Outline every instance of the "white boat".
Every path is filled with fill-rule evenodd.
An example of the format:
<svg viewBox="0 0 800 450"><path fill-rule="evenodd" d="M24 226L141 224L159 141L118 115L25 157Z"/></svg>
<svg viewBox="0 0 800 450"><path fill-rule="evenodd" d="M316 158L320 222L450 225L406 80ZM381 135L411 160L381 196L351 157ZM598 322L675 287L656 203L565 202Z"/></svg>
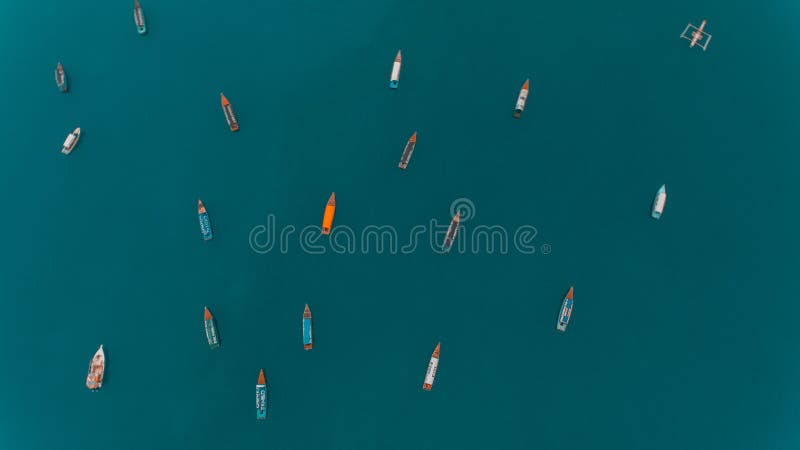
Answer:
<svg viewBox="0 0 800 450"><path fill-rule="evenodd" d="M397 51L396 57L393 63L390 79L389 87L392 89L397 89L399 82L399 78L401 69L402 61L402 55L400 50Z"/></svg>
<svg viewBox="0 0 800 450"><path fill-rule="evenodd" d="M652 217L656 219L660 219L664 209L666 201L667 196L666 192L665 185L662 185L659 189L654 200L651 213Z"/></svg>
<svg viewBox="0 0 800 450"><path fill-rule="evenodd" d="M66 155L70 154L73 149L77 143L80 137L81 130L79 126L73 132L68 135L63 144L61 152Z"/></svg>
<svg viewBox="0 0 800 450"><path fill-rule="evenodd" d="M434 382L438 366L440 354L440 343L437 343L435 348L430 359L428 367L426 373L423 385L423 390L430 391Z"/></svg>

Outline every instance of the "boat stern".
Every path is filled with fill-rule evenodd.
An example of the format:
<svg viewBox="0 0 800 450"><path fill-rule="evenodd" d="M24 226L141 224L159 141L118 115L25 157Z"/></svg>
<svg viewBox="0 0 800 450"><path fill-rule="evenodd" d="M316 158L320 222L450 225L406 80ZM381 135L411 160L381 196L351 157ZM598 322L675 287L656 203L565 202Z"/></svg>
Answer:
<svg viewBox="0 0 800 450"><path fill-rule="evenodd" d="M522 112L523 111L519 109L515 109L512 115L514 119L515 118L518 119L521 117Z"/></svg>
<svg viewBox="0 0 800 450"><path fill-rule="evenodd" d="M147 29L145 25L141 25L143 26L137 26L137 30L138 34L143 35L144 35L147 33Z"/></svg>
<svg viewBox="0 0 800 450"><path fill-rule="evenodd" d="M389 88L392 89L397 89L399 84L399 80L390 80L389 84Z"/></svg>

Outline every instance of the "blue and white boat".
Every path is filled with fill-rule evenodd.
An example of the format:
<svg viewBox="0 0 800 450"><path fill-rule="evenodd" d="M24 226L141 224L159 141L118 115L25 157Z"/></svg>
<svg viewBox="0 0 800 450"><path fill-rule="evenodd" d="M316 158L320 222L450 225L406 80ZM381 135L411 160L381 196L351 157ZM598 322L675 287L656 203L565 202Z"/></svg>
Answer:
<svg viewBox="0 0 800 450"><path fill-rule="evenodd" d="M656 219L660 219L664 209L667 197L665 185L662 185L659 189L655 197L652 207L651 216Z"/></svg>
<svg viewBox="0 0 800 450"><path fill-rule="evenodd" d="M256 388L256 411L258 420L262 420L266 419L267 411L267 390L266 381L263 369L260 369L259 375Z"/></svg>
<svg viewBox="0 0 800 450"><path fill-rule="evenodd" d="M213 237L212 228L211 228L209 216L201 200L198 200L198 217L202 236L205 241L211 240Z"/></svg>
<svg viewBox="0 0 800 450"><path fill-rule="evenodd" d="M393 63L390 79L389 87L392 89L397 89L399 82L399 78L401 69L402 61L402 55L400 50L397 51L396 57Z"/></svg>
<svg viewBox="0 0 800 450"><path fill-rule="evenodd" d="M311 350L313 345L313 341L312 318L311 313L308 304L306 304L303 315L303 342L305 350Z"/></svg>
<svg viewBox="0 0 800 450"><path fill-rule="evenodd" d="M560 311L557 325L557 329L562 332L566 331L572 313L573 307L573 287L571 287L563 300L562 306Z"/></svg>

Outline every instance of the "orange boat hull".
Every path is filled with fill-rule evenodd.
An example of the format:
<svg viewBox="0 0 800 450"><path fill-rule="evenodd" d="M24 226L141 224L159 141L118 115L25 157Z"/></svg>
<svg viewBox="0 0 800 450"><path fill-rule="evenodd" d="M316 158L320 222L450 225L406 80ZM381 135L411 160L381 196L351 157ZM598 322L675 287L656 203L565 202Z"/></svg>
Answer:
<svg viewBox="0 0 800 450"><path fill-rule="evenodd" d="M331 231L335 213L336 207L335 197L335 193L332 193L326 206L323 218L322 225L322 234L329 235Z"/></svg>

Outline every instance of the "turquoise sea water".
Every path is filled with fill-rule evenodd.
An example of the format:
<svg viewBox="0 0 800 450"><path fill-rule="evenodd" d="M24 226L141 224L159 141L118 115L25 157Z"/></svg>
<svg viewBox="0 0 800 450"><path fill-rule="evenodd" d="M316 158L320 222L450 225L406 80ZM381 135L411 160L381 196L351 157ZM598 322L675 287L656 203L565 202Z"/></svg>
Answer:
<svg viewBox="0 0 800 450"><path fill-rule="evenodd" d="M555 2L526 1L216 2L142 1L150 34L137 36L129 1L0 2L3 161L0 168L3 216L0 306L6 323L0 329L0 448L13 449L553 449L800 449L798 375L796 181L800 6L795 1ZM405 238L414 225L448 221L454 199L469 198L476 212L459 235L461 245L478 225L535 226L534 254L455 251L445 257L424 246L410 254L307 254L294 239L287 252L256 253L248 236L273 213L277 227L319 225L329 192L337 194L336 225L361 230L370 225L393 225ZM89 360L99 344L104 344L109 364L102 390L93 394L83 387ZM706 18L713 38L705 54L677 38L686 24ZM270 393L269 418L256 422L254 388L260 366L267 372ZM554 330L561 298L575 285L575 312L565 335ZM203 333L203 305L216 315L223 347L210 352ZM431 352L442 341L442 359L432 393L420 389ZM311 353L302 350L301 315L306 302L314 314L315 342ZM214 241L202 242L196 214L196 199L204 200L214 228ZM529 76L533 88L521 121L510 118L519 87ZM240 120L241 132L229 132L218 102L223 90ZM407 139L418 130L418 146L406 173L395 167ZM654 193L665 182L669 196L662 220L648 217ZM403 48L404 64L398 91L386 88L396 49ZM64 136L78 125L84 134L70 157L58 153ZM69 75L70 93L59 94L52 73L59 60Z"/></svg>

